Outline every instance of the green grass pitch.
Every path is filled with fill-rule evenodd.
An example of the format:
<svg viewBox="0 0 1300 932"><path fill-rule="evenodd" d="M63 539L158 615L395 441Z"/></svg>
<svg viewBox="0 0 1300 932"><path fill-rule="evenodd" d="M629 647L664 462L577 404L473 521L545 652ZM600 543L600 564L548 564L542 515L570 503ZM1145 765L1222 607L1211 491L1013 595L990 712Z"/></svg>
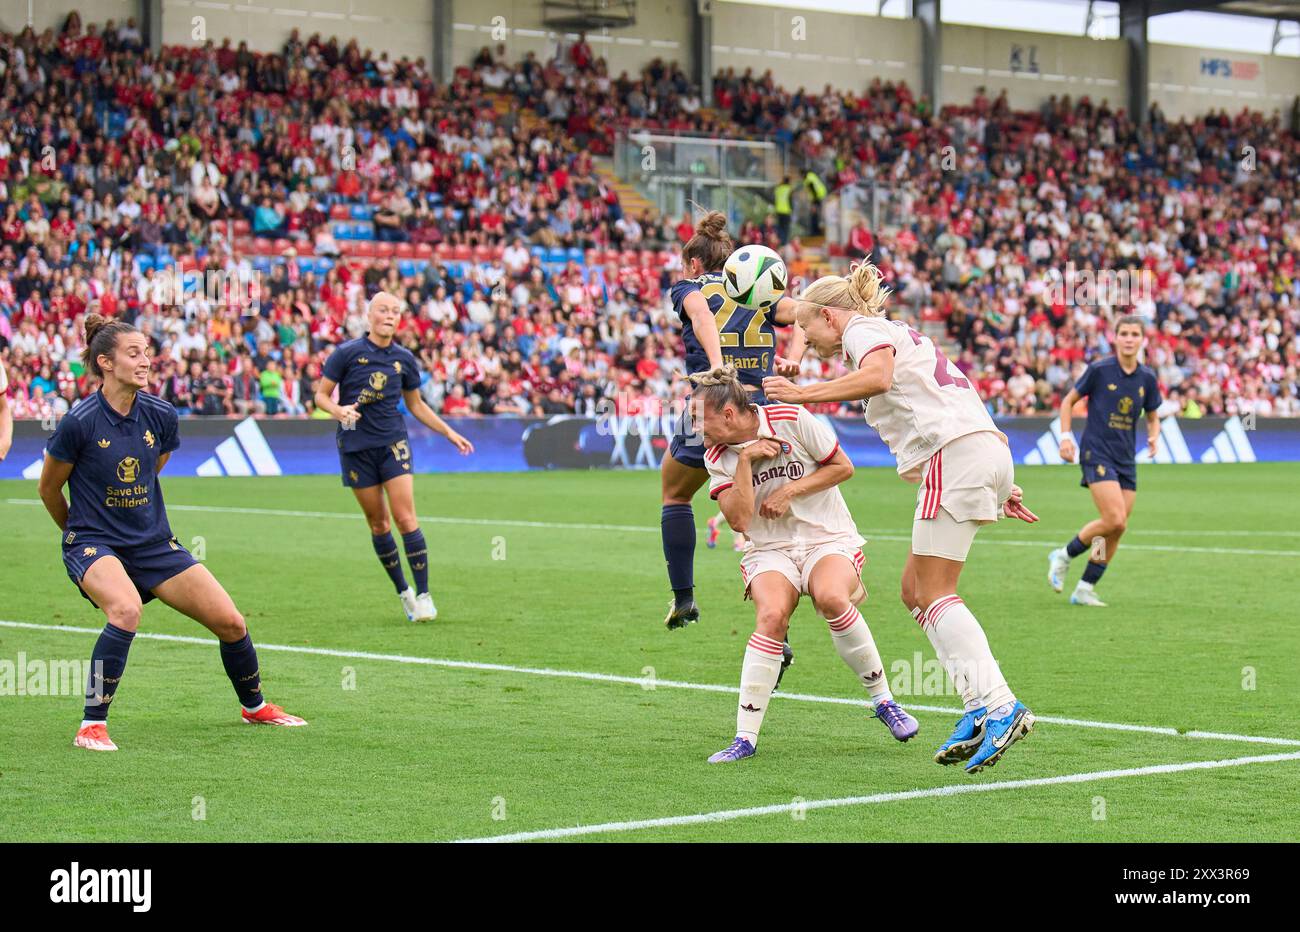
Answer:
<svg viewBox="0 0 1300 932"><path fill-rule="evenodd" d="M1022 468L1017 477L1041 523L1004 522L981 532L961 586L1017 694L1042 717L1289 739L1292 743L1263 743L1043 722L995 768L973 778L929 760L956 716L920 710L920 737L901 746L863 709L847 703L774 700L757 757L733 766L708 767L704 759L733 737L735 694L657 685L660 680L735 688L753 606L742 602L735 554L703 547L708 498L697 496L699 624L671 634L661 627L667 596L658 532L658 476L650 472L418 475L416 497L430 546L438 621L422 627L405 622L350 494L332 477L237 479L163 478L174 531L187 544L201 538L207 564L235 597L258 644L336 650L342 655L262 650L266 694L312 723L304 730L244 727L215 645L137 638L110 723L118 754L93 754L72 748L80 696L0 695L0 840L453 840L786 805L790 811L578 835L595 840L1174 840L1277 841L1300 838L1300 759L1159 773L1143 768L1300 753L1300 636L1293 597L1300 544L1300 486L1295 465L1143 466L1137 509L1118 557L1098 589L1110 608L1074 608L1045 584L1046 556L1091 514L1073 467ZM0 627L0 660L86 658L95 634L53 630L58 624L98 630L103 620L65 578L57 535L28 481L0 483L4 551L0 619L51 627ZM896 665L932 657L928 643L896 597L915 493L888 470L860 470L844 491L867 544L865 611L902 703L955 710L961 703L932 677ZM810 696L857 699L863 694L830 645L824 624L805 601L791 623L796 659L783 688ZM142 632L206 637L202 628L156 602L146 607ZM641 683L542 675L536 672L400 662L400 658L428 658L629 677ZM866 796L876 801L820 809L816 801ZM974 793L961 788L978 783L1014 785ZM1109 779L1072 777L1121 770Z"/></svg>

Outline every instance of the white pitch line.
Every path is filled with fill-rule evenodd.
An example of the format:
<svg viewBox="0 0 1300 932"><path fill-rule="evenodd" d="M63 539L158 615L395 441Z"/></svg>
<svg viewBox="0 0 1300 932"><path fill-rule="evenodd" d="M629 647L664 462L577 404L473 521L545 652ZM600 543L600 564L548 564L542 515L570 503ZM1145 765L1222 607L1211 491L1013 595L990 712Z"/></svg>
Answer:
<svg viewBox="0 0 1300 932"><path fill-rule="evenodd" d="M470 661L312 647L258 643L257 650L283 652L348 659L369 660L445 668L500 672L638 686L644 688L667 688L737 695L738 687L642 677ZM1106 722L1034 714L1040 723L1198 739L1231 741L1300 747L1300 739L1187 730L1181 731L1172 727ZM0 620L0 628L9 628L96 635L103 629ZM775 697L794 701L865 707L865 700L777 691ZM209 646L214 642L209 638L137 631L136 638ZM962 709L910 703L906 706L910 710L960 716Z"/></svg>
<svg viewBox="0 0 1300 932"><path fill-rule="evenodd" d="M659 534L658 526L530 521L514 519L472 518L419 515L417 519L423 523L453 525L532 528L558 530L608 531ZM284 517L364 520L360 512L336 512L225 506L168 504L167 511ZM1125 543L1125 550L1131 550L1185 554L1196 553L1202 554L1300 557L1300 550L1283 550L1137 544ZM1049 547L1055 539L1003 539L987 537L975 539L975 544L1026 547ZM872 532L868 530L862 532L869 540L889 542L911 542L911 535ZM39 500L9 498L5 503L15 505L41 505ZM1187 536L1212 536L1213 532L1189 532Z"/></svg>
<svg viewBox="0 0 1300 932"><path fill-rule="evenodd" d="M1276 754L1079 773L1050 777L982 783L953 784L934 788L797 802L669 817L574 826L483 837L459 839L459 843L493 843L544 840L730 821L743 818L906 801L914 799L947 797L965 794L1093 782L1106 780L1300 760L1300 752Z"/></svg>

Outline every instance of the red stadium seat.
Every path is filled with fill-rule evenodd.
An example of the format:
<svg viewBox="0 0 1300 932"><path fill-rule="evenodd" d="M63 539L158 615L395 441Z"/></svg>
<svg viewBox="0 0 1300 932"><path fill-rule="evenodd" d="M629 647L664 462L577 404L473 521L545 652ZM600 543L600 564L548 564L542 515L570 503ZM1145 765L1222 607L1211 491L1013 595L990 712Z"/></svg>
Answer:
<svg viewBox="0 0 1300 932"><path fill-rule="evenodd" d="M269 239L259 237L254 240L254 253L261 255L271 255L273 252L273 241Z"/></svg>
<svg viewBox="0 0 1300 932"><path fill-rule="evenodd" d="M492 257L492 250L490 246L480 244L473 247L472 254L474 262L482 263L491 261Z"/></svg>
<svg viewBox="0 0 1300 932"><path fill-rule="evenodd" d="M329 216L331 220L346 221L350 219L350 208L345 204L337 203L331 207Z"/></svg>
<svg viewBox="0 0 1300 932"><path fill-rule="evenodd" d="M415 245L408 242L403 242L396 245L395 254L396 258L414 258L415 254Z"/></svg>
<svg viewBox="0 0 1300 932"><path fill-rule="evenodd" d="M232 222L232 230L235 237L245 236L249 236L251 232L251 225L249 221L245 219L237 219Z"/></svg>
<svg viewBox="0 0 1300 932"><path fill-rule="evenodd" d="M276 254L281 254L290 248L294 245L293 241L286 238L280 238L275 240L274 241L272 247Z"/></svg>
<svg viewBox="0 0 1300 932"><path fill-rule="evenodd" d="M494 261L498 261L502 260L504 254L505 248L502 244L497 244L491 247L491 259Z"/></svg>
<svg viewBox="0 0 1300 932"><path fill-rule="evenodd" d="M374 244L374 254L378 257L391 258L395 256L396 252L396 244L392 242L376 241Z"/></svg>
<svg viewBox="0 0 1300 932"><path fill-rule="evenodd" d="M416 244L415 255L418 258L431 259L434 255L434 249L432 245L427 243Z"/></svg>
<svg viewBox="0 0 1300 932"><path fill-rule="evenodd" d="M450 245L444 242L438 244L434 249L434 253L439 261L448 261L452 256L452 249ZM421 244L426 246L429 244Z"/></svg>
<svg viewBox="0 0 1300 932"><path fill-rule="evenodd" d="M453 247L452 254L452 258L457 261L470 261L472 258L472 251L470 246L466 244L458 244Z"/></svg>
<svg viewBox="0 0 1300 932"><path fill-rule="evenodd" d="M360 240L353 242L352 254L359 257L363 257L372 258L376 256L376 248L377 244L373 241Z"/></svg>

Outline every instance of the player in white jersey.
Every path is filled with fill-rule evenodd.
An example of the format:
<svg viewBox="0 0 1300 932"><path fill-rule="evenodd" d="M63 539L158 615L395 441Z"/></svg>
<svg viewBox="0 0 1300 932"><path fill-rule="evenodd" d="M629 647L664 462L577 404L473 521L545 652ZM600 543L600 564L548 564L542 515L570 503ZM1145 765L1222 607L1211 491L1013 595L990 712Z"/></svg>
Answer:
<svg viewBox="0 0 1300 932"><path fill-rule="evenodd" d="M0 463L6 458L11 448L13 436L13 415L8 403L7 395L8 387L8 379L4 365L0 362Z"/></svg>
<svg viewBox="0 0 1300 932"><path fill-rule="evenodd" d="M780 377L763 380L768 398L795 403L862 401L867 422L876 429L897 460L898 472L906 480L920 483L913 525L911 551L902 576L902 599L927 635L964 700L967 712L934 757L940 765L966 761L969 774L995 764L1008 747L1031 730L1035 718L1008 687L979 623L957 593L957 581L978 528L1003 514L1033 523L1038 518L1021 504L1021 491L1013 482L1013 462L1005 436L997 429L973 386L930 339L903 323L884 318L885 289L876 266L863 262L852 269L849 277L825 276L806 289L797 314L809 344L825 357L841 354L852 373L827 382L798 386Z"/></svg>
<svg viewBox="0 0 1300 932"><path fill-rule="evenodd" d="M803 594L810 595L819 614L826 619L838 653L867 689L876 715L900 742L916 735L918 723L894 702L874 640L857 607L866 595L860 579L863 543L837 485L851 477L854 470L831 429L803 409L793 405L753 405L733 366L725 366L692 376L691 415L706 444L704 459L710 480L710 496L718 501L730 527L747 535L751 542L740 563L745 596L755 602L756 626L743 659L736 737L731 745L708 759L712 763L737 761L754 754L762 721L781 669L782 648L791 616Z"/></svg>

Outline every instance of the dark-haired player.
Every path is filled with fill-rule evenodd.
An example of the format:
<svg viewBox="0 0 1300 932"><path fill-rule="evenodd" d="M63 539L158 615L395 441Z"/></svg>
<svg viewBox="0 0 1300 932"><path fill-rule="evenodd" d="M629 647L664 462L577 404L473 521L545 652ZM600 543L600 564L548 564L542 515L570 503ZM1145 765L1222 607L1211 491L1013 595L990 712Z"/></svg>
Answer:
<svg viewBox="0 0 1300 932"><path fill-rule="evenodd" d="M1127 314L1117 320L1114 339L1115 355L1091 363L1060 405L1060 456L1069 463L1077 457L1082 469L1081 485L1088 487L1100 517L1087 523L1068 544L1049 553L1049 583L1056 592L1062 591L1070 560L1086 552L1091 554L1085 570L1070 599L1071 604L1104 607L1094 588L1113 558L1134 506L1136 494L1136 433L1139 413L1146 417L1148 454L1155 455L1160 429L1157 409L1162 400L1155 371L1138 361L1145 339L1143 318ZM1085 396L1088 400L1087 423L1077 451L1072 429L1072 407ZM1098 538L1104 539L1104 546L1092 547Z"/></svg>
<svg viewBox="0 0 1300 932"><path fill-rule="evenodd" d="M682 249L682 264L686 277L672 286L670 293L673 308L681 322L688 376L726 365L734 366L742 383L750 389L753 403L763 404L762 378L775 372L792 376L797 374L804 347L803 334L796 328L792 335L787 358L777 357L774 324L793 324L795 302L784 296L773 309L756 309L736 304L726 293L722 268L736 246L726 231L726 216L714 210L700 220L692 237ZM662 497L661 534L673 598L665 623L670 630L698 621L699 611L694 598L693 569L697 532L691 500L708 479L702 437L692 431L685 411L661 465ZM786 667L791 656L786 645Z"/></svg>
<svg viewBox="0 0 1300 932"><path fill-rule="evenodd" d="M369 523L374 550L395 587L409 621L432 621L438 615L429 591L427 544L417 519L413 493L413 461L405 420L397 404L403 399L412 416L453 443L462 454L473 453L473 446L429 408L419 393L420 377L416 356L393 340L402 311L402 301L388 292L378 292L368 305L369 333L339 346L326 360L314 403L340 422L336 433L344 486L351 487ZM403 539L403 547L415 581L414 591L406 582L397 547L390 530L390 510ZM336 384L339 390L337 403L332 397Z"/></svg>
<svg viewBox="0 0 1300 932"><path fill-rule="evenodd" d="M74 742L79 747L102 751L117 750L107 733L106 719L124 672L128 651L141 619L142 605L155 598L201 623L219 638L222 662L238 696L245 723L302 726L308 723L263 699L258 659L243 617L219 581L174 538L167 517L158 476L178 442L178 416L173 406L146 392L151 362L148 339L131 325L92 314L86 318L85 366L103 382L100 389L74 406L60 422L47 449L38 489L46 508L63 533L63 555L67 572L84 596L105 613L107 621L93 649L83 719ZM69 502L62 493L65 483L69 489Z"/></svg>

